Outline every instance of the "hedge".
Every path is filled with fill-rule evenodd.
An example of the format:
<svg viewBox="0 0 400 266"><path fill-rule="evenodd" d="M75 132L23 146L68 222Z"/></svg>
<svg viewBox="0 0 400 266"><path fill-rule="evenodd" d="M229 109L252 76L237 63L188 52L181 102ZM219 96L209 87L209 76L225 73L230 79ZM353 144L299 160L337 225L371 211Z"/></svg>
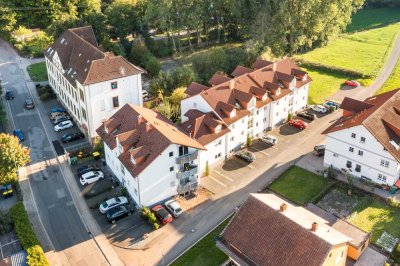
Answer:
<svg viewBox="0 0 400 266"><path fill-rule="evenodd" d="M47 260L42 249L38 240L32 229L27 213L22 202L18 202L9 211L10 215L13 220L16 233L20 241L22 247L27 251L28 257L28 265L33 266L44 266L49 265Z"/></svg>

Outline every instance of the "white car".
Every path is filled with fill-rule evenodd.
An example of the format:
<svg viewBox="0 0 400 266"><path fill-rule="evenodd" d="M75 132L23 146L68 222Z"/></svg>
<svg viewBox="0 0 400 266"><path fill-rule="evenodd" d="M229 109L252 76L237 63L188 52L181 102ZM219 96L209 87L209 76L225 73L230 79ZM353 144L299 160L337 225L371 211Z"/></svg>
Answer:
<svg viewBox="0 0 400 266"><path fill-rule="evenodd" d="M166 208L175 218L179 216L183 213L183 211L179 204L174 200L170 200L164 203Z"/></svg>
<svg viewBox="0 0 400 266"><path fill-rule="evenodd" d="M312 105L311 108L313 110L316 112L322 113L326 113L328 111L326 107L321 105Z"/></svg>
<svg viewBox="0 0 400 266"><path fill-rule="evenodd" d="M276 143L278 142L277 138L271 135L265 135L261 136L260 140L265 143L272 145L278 144Z"/></svg>
<svg viewBox="0 0 400 266"><path fill-rule="evenodd" d="M104 176L103 172L99 171L93 171L86 173L81 176L80 179L80 183L84 186L95 182L99 180L104 178Z"/></svg>
<svg viewBox="0 0 400 266"><path fill-rule="evenodd" d="M104 214L109 210L113 208L118 206L127 204L128 203L128 199L126 197L120 196L122 197L118 197L109 199L101 204L99 208L100 212L103 214Z"/></svg>
<svg viewBox="0 0 400 266"><path fill-rule="evenodd" d="M54 129L56 132L60 131L73 127L73 122L70 120L65 121L61 122L54 127Z"/></svg>

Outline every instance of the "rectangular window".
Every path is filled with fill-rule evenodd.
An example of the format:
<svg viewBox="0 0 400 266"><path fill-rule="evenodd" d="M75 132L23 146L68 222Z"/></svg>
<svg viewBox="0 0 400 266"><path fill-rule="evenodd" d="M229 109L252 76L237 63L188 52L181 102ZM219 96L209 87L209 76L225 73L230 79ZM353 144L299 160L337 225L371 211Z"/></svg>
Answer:
<svg viewBox="0 0 400 266"><path fill-rule="evenodd" d="M118 82L111 82L111 89L117 89L118 88L117 83Z"/></svg>
<svg viewBox="0 0 400 266"><path fill-rule="evenodd" d="M232 136L230 139L230 141L234 141L234 137Z"/></svg>
<svg viewBox="0 0 400 266"><path fill-rule="evenodd" d="M174 168L173 166L169 168L169 169L171 173L174 169Z"/></svg>
<svg viewBox="0 0 400 266"><path fill-rule="evenodd" d="M169 152L169 157L172 157L173 156L173 152Z"/></svg>
<svg viewBox="0 0 400 266"><path fill-rule="evenodd" d="M351 138L356 138L356 134L355 133L351 133Z"/></svg>
<svg viewBox="0 0 400 266"><path fill-rule="evenodd" d="M361 137L361 143L365 143L365 139L366 141L365 137Z"/></svg>
<svg viewBox="0 0 400 266"><path fill-rule="evenodd" d="M185 155L189 153L188 148L187 146L180 146L179 149L179 156Z"/></svg>
<svg viewBox="0 0 400 266"><path fill-rule="evenodd" d="M352 152L354 152L354 148L353 147L349 147L349 151Z"/></svg>
<svg viewBox="0 0 400 266"><path fill-rule="evenodd" d="M119 107L119 101L118 96L116 96L112 98L113 103L113 107L115 108Z"/></svg>
<svg viewBox="0 0 400 266"><path fill-rule="evenodd" d="M351 161L347 161L346 166L348 168L352 168L352 162Z"/></svg>
<svg viewBox="0 0 400 266"><path fill-rule="evenodd" d="M389 166L389 161L385 161L385 167L388 168Z"/></svg>
<svg viewBox="0 0 400 266"><path fill-rule="evenodd" d="M86 112L82 106L81 111L82 111L82 115L85 121L86 120L87 122Z"/></svg>
<svg viewBox="0 0 400 266"><path fill-rule="evenodd" d="M80 91L80 98L82 102L85 102L84 98L84 94L82 90L78 90Z"/></svg>
<svg viewBox="0 0 400 266"><path fill-rule="evenodd" d="M383 174L378 174L378 180L385 181L386 181L386 176L382 175Z"/></svg>
<svg viewBox="0 0 400 266"><path fill-rule="evenodd" d="M363 151L359 150L358 153L359 156L363 156Z"/></svg>
<svg viewBox="0 0 400 266"><path fill-rule="evenodd" d="M357 172L361 172L361 165L357 164L355 168L356 173Z"/></svg>

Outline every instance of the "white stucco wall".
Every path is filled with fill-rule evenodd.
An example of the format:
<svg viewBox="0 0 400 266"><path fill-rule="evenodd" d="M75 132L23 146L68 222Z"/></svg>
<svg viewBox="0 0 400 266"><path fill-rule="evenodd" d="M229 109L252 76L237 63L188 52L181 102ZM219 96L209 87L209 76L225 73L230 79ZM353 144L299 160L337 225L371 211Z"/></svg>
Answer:
<svg viewBox="0 0 400 266"><path fill-rule="evenodd" d="M188 120L189 119L185 116L186 112L192 109L198 110L205 113L213 111L213 110L209 105L204 99L204 98L199 95L196 95L185 99L181 101L181 119L182 123Z"/></svg>
<svg viewBox="0 0 400 266"><path fill-rule="evenodd" d="M224 135L206 145L205 148L208 150L203 150L199 151L198 166L199 164L199 173L204 173L206 168L207 160L209 166L217 162L225 159L226 157L226 147L225 149L226 143L225 144L226 139Z"/></svg>

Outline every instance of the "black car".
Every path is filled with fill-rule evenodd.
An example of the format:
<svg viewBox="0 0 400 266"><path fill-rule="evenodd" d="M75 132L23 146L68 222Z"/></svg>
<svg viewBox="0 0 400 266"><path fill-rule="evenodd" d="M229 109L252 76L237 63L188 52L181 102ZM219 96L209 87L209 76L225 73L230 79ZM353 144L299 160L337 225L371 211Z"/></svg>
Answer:
<svg viewBox="0 0 400 266"><path fill-rule="evenodd" d="M118 206L111 209L106 213L107 220L112 223L114 224L116 220L125 216L129 216L134 212L130 209L128 209L128 207L121 205L122 206Z"/></svg>
<svg viewBox="0 0 400 266"><path fill-rule="evenodd" d="M82 138L84 138L84 134L80 133L82 132L77 132L75 133L67 134L63 135L61 140L63 143L67 143L73 141L78 140Z"/></svg>
<svg viewBox="0 0 400 266"><path fill-rule="evenodd" d="M6 90L5 96L6 100L10 100L14 99L14 95L13 91L9 90Z"/></svg>
<svg viewBox="0 0 400 266"><path fill-rule="evenodd" d="M316 119L316 115L306 111L301 112L297 113L297 116L301 118L304 118L308 120L312 121Z"/></svg>
<svg viewBox="0 0 400 266"><path fill-rule="evenodd" d="M34 103L32 99L28 99L26 100L25 100L24 104L26 109L34 109Z"/></svg>
<svg viewBox="0 0 400 266"><path fill-rule="evenodd" d="M90 165L86 165L88 166L84 166L77 169L77 172L79 176L80 176L86 173L93 171L98 171L101 169L96 166Z"/></svg>

